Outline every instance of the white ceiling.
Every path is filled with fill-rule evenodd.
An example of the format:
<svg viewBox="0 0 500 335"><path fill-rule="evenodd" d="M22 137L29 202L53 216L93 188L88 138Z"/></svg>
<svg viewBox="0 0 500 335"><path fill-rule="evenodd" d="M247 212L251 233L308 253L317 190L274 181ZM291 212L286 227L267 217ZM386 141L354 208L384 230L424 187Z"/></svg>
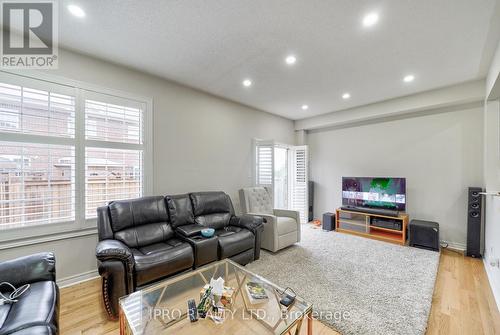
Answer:
<svg viewBox="0 0 500 335"><path fill-rule="evenodd" d="M386 0L373 1L357 0L161 0L139 1L123 0L61 0L60 44L68 48L173 80L228 99L292 119L299 119L484 77L499 38L498 15L492 15L500 8L495 0ZM361 25L363 15L372 11L379 12L380 22L369 30ZM72 16L65 7L70 3L80 5L87 14L82 20ZM284 57L291 53L297 56L297 63L292 68L284 64ZM414 83L404 84L401 79L410 72L416 75ZM251 78L254 84L248 89L240 85L244 78ZM346 91L351 93L351 99L345 102L340 96ZM300 108L303 104L311 106L306 112Z"/></svg>

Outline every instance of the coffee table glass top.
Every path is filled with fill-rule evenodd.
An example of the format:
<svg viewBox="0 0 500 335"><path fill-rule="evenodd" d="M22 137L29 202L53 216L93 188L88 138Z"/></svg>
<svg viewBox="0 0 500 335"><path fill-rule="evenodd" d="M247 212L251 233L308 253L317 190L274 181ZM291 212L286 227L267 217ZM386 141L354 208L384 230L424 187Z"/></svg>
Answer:
<svg viewBox="0 0 500 335"><path fill-rule="evenodd" d="M120 299L121 317L127 333L135 335L142 334L174 334L178 335L187 334L215 334L219 335L228 334L284 334L305 322L305 316L312 311L312 306L297 295L292 305L287 308L279 303L283 289L265 279L230 260L223 260L189 272L154 284ZM205 288L212 278L216 279L220 277L224 279L230 301L225 308L217 310L210 308L205 319L200 318L195 322L189 322L187 300L194 299L198 305ZM256 282L260 288L264 288L267 298L262 300L250 298L249 289Z"/></svg>

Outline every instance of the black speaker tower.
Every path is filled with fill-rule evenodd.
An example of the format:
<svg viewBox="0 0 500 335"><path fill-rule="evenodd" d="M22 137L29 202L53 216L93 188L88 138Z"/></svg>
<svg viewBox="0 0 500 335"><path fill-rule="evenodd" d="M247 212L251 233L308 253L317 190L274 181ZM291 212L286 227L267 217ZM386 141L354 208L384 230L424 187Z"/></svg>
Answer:
<svg viewBox="0 0 500 335"><path fill-rule="evenodd" d="M483 211L482 196L480 193L483 191L482 188L476 187L469 187L468 192L467 224L467 244L466 255L470 257L478 258L482 258L482 221Z"/></svg>
<svg viewBox="0 0 500 335"><path fill-rule="evenodd" d="M314 183L313 181L309 181L308 184L308 222L310 222L314 220L313 210L314 206Z"/></svg>

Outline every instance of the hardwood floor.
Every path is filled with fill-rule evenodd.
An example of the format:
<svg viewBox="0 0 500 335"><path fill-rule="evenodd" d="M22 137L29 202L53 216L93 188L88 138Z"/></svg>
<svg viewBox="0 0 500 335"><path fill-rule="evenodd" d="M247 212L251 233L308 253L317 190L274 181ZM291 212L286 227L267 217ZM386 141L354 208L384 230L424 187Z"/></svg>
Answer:
<svg viewBox="0 0 500 335"><path fill-rule="evenodd" d="M429 319L427 335L440 334L472 334L476 335L485 334L500 334L500 315L497 309L486 275L482 261L465 257L458 253L445 250L441 255L439 269L433 297L431 313ZM61 289L61 305L60 322L62 335L91 334L119 334L118 322L107 321L101 298L100 279L94 279L82 283ZM313 327L313 334L318 335L333 335L339 334L319 322L315 321ZM302 334L305 334L306 327L302 327Z"/></svg>

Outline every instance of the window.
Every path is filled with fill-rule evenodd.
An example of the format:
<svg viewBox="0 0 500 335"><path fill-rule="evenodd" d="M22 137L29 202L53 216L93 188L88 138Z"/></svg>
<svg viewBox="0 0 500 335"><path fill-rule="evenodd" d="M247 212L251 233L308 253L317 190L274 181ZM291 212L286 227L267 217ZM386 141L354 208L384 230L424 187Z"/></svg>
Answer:
<svg viewBox="0 0 500 335"><path fill-rule="evenodd" d="M75 220L75 96L17 85L0 83L0 134L10 135L9 141L0 140L0 230L35 224L51 223Z"/></svg>
<svg viewBox="0 0 500 335"><path fill-rule="evenodd" d="M85 157L85 214L86 218L96 217L96 208L103 205L112 200L116 200L140 197L143 193L143 180L144 126L144 104L129 100L101 94L87 92L85 100L85 138L86 142Z"/></svg>
<svg viewBox="0 0 500 335"><path fill-rule="evenodd" d="M143 110L139 108L135 108L91 100L85 100L86 139L141 144L143 143L142 135L143 131L142 127L143 121Z"/></svg>
<svg viewBox="0 0 500 335"><path fill-rule="evenodd" d="M21 225L39 224L74 220L75 216L75 152L73 146L67 146L44 144L5 142L0 143L0 230Z"/></svg>
<svg viewBox="0 0 500 335"><path fill-rule="evenodd" d="M14 231L18 228L29 227L33 230L44 226L51 227L58 231L90 227L96 216L96 208L112 200L116 200L139 197L146 193L145 168L150 162L150 151L145 138L148 102L98 92L84 88L53 83L0 72L0 232L0 241L5 240L7 230ZM54 232L50 227L40 233ZM12 235L26 237L21 234Z"/></svg>
<svg viewBox="0 0 500 335"><path fill-rule="evenodd" d="M289 149L285 147L275 147L274 150L274 207L280 209L288 209L288 196L289 168L288 164L289 156Z"/></svg>
<svg viewBox="0 0 500 335"><path fill-rule="evenodd" d="M268 141L256 140L254 144L255 152L255 165L254 184L258 186L263 186L271 190L273 195L274 207L282 209L290 209L299 211L301 222L307 222L308 200L308 171L307 146L294 146L277 144L273 141Z"/></svg>
<svg viewBox="0 0 500 335"><path fill-rule="evenodd" d="M140 197L142 194L142 150L126 150L88 147L86 150L86 160L85 164L86 172L86 177L85 181L86 189L86 217L96 217L96 208L103 205L112 200L126 199Z"/></svg>
<svg viewBox="0 0 500 335"><path fill-rule="evenodd" d="M14 85L0 83L0 131L49 136L75 138L75 97L52 92Z"/></svg>

